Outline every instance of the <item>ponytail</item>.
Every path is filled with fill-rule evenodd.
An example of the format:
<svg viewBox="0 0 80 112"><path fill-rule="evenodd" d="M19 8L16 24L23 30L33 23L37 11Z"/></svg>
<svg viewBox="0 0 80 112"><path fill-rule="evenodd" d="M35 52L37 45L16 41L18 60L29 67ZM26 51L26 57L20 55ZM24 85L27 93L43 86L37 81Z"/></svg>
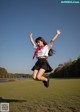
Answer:
<svg viewBox="0 0 80 112"><path fill-rule="evenodd" d="M54 53L55 55L55 50L51 49L50 49L48 53L49 56L53 56Z"/></svg>

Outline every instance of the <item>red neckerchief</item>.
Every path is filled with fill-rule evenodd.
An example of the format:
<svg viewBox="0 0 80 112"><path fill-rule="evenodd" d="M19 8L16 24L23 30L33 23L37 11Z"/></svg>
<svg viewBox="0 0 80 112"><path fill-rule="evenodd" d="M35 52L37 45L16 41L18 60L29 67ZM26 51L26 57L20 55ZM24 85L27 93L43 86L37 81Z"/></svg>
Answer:
<svg viewBox="0 0 80 112"><path fill-rule="evenodd" d="M38 47L35 51L33 56L33 60L34 58L37 54L39 50L41 50L44 46L40 47Z"/></svg>

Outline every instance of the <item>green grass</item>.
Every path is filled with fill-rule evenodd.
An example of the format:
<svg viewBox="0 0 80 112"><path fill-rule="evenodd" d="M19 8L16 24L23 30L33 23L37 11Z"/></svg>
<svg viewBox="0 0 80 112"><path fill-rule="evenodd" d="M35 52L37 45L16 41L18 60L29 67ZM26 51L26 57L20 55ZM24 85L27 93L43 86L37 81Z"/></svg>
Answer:
<svg viewBox="0 0 80 112"><path fill-rule="evenodd" d="M4 83L0 83L0 101L1 103L6 102L8 102L10 106L10 112L80 112L80 79L51 79L49 88L45 88L42 82L38 81L28 80L20 81L8 82Z"/></svg>

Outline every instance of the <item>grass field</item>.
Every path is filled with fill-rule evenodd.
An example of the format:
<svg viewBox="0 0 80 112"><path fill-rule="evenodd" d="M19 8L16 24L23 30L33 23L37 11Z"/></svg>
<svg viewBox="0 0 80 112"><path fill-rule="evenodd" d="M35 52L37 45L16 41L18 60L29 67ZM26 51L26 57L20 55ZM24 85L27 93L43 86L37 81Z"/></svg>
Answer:
<svg viewBox="0 0 80 112"><path fill-rule="evenodd" d="M20 81L8 82L4 83L0 83L0 103L7 102L9 103L10 111L11 112L80 112L80 79L51 79L49 88L45 88L42 82L38 81L28 80Z"/></svg>

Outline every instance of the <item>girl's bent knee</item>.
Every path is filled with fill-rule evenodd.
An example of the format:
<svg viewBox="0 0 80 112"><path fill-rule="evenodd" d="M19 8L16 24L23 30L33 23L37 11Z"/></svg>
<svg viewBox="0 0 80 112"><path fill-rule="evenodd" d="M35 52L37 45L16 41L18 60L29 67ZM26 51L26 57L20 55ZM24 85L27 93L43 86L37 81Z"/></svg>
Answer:
<svg viewBox="0 0 80 112"><path fill-rule="evenodd" d="M36 80L36 77L33 76L33 79Z"/></svg>
<svg viewBox="0 0 80 112"><path fill-rule="evenodd" d="M37 76L37 79L40 80L42 78L39 76Z"/></svg>

